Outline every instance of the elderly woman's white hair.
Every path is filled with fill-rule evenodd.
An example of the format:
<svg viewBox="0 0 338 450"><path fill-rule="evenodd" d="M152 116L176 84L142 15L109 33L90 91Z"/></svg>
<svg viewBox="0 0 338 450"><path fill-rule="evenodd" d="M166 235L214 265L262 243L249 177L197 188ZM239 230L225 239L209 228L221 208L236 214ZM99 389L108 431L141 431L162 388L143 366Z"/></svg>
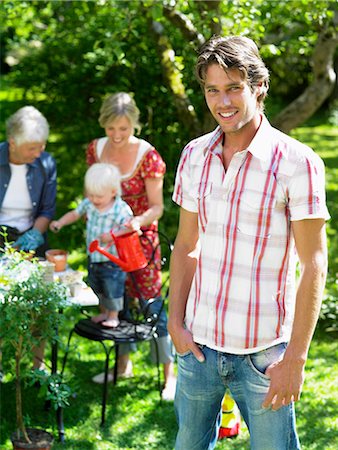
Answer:
<svg viewBox="0 0 338 450"><path fill-rule="evenodd" d="M6 123L7 140L13 139L16 145L20 145L24 143L37 142L46 142L49 135L49 125L46 119L39 110L32 106L26 106L21 108L8 119Z"/></svg>
<svg viewBox="0 0 338 450"><path fill-rule="evenodd" d="M100 195L106 192L115 190L118 195L122 194L121 193L121 184L120 186L121 176L119 170L116 166L106 163L95 163L88 169L85 175L84 183L86 192L92 194Z"/></svg>

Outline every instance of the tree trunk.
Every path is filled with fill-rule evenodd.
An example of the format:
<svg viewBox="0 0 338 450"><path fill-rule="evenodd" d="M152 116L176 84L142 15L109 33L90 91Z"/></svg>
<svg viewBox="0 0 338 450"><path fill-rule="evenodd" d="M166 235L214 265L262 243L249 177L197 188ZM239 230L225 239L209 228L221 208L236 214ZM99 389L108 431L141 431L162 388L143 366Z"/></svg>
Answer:
<svg viewBox="0 0 338 450"><path fill-rule="evenodd" d="M337 37L334 31L325 31L320 34L316 45L314 51L312 59L313 73L313 82L307 87L303 93L283 110L272 120L273 125L277 128L287 133L301 124L312 116L330 95L334 88L336 79L336 74L334 70L334 56L338 41Z"/></svg>
<svg viewBox="0 0 338 450"><path fill-rule="evenodd" d="M168 38L164 33L163 25L155 23L153 28L158 37L157 41L162 63L163 73L169 87L174 95L178 115L183 125L189 129L191 137L210 131L217 125L206 106L204 109L201 120L197 118L195 111L185 92L185 88L181 80L181 76L180 71L176 68L174 59L175 53ZM166 18L175 26L179 28L183 35L188 41L192 48L198 48L205 43L205 37L201 35L189 18L177 9L172 7L164 6L163 11ZM206 14L211 11L218 20L211 22L212 33L217 34L221 32L221 20L219 10L220 4L220 0L215 0L211 1L200 1L197 5L200 10L201 15Z"/></svg>
<svg viewBox="0 0 338 450"><path fill-rule="evenodd" d="M194 108L185 92L185 87L182 81L182 75L180 71L176 66L175 61L175 52L172 47L168 38L164 33L163 26L158 22L154 22L152 28L153 32L157 37L157 47L161 61L162 71L167 85L172 92L179 120L194 134L198 134L201 128Z"/></svg>
<svg viewBox="0 0 338 450"><path fill-rule="evenodd" d="M26 430L23 419L22 408L22 401L21 378L21 361L23 356L22 351L22 336L20 336L15 355L15 360L16 382L15 380L16 388L16 410L17 426L17 430L18 438L21 431L22 436L23 436L27 443L31 443Z"/></svg>

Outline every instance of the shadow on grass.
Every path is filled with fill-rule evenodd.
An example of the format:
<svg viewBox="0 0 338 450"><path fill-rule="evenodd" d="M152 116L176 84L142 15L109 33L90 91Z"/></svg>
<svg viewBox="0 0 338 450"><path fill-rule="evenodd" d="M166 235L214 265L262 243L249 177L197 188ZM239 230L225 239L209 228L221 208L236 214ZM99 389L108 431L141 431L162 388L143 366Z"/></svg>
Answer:
<svg viewBox="0 0 338 450"><path fill-rule="evenodd" d="M66 448L82 448L71 444L73 429L81 429L84 422L90 417L92 430L97 430L98 441L95 448L99 448L99 441L110 443L109 448L121 449L125 448L132 449L168 449L173 448L176 431L176 422L172 403L161 402L157 386L157 368L149 366L148 357L143 355L142 361L137 360L135 364L135 378L118 380L116 385L109 383L105 425L100 428L103 386L95 384L91 381L92 376L103 370L104 364L104 355L98 342L91 346L91 355L97 355L97 361L82 361L77 359L79 348L67 362L67 371L71 370L74 381L73 388L75 395L70 407L64 411L64 419L66 438ZM89 442L83 449L91 448ZM95 436L91 435L90 440L95 440ZM133 359L138 359L136 354Z"/></svg>

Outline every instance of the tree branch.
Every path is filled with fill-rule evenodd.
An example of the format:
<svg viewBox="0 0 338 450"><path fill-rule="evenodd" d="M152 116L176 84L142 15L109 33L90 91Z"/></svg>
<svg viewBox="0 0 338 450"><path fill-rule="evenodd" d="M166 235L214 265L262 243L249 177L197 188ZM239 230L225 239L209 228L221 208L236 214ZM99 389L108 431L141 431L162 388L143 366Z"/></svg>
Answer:
<svg viewBox="0 0 338 450"><path fill-rule="evenodd" d="M196 3L202 17L207 18L212 12L217 20L213 20L210 24L210 29L212 33L212 34L217 35L221 34L222 30L221 14L220 13L219 9L221 4L221 0L208 0L204 1L197 1Z"/></svg>
<svg viewBox="0 0 338 450"><path fill-rule="evenodd" d="M186 38L189 42L193 42L198 47L204 44L205 40L204 36L198 32L189 18L179 11L173 8L169 7L165 5L163 7L164 16L175 26L179 28L182 33Z"/></svg>
<svg viewBox="0 0 338 450"><path fill-rule="evenodd" d="M320 33L312 57L313 77L313 81L297 99L296 99L277 115L272 122L275 127L287 133L298 126L312 116L329 96L335 87L336 75L334 68L334 57L338 42L338 38L334 30L325 30Z"/></svg>

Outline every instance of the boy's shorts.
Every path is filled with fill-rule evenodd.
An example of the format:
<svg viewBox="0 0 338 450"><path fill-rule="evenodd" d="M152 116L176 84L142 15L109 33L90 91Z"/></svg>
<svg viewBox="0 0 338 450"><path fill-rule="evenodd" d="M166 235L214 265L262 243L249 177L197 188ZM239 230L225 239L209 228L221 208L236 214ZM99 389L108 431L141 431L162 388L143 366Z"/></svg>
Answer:
<svg viewBox="0 0 338 450"><path fill-rule="evenodd" d="M88 283L98 297L102 305L109 310L120 311L123 309L123 302L125 287L126 274L119 266L112 262L108 261L107 262L95 263L88 262Z"/></svg>

